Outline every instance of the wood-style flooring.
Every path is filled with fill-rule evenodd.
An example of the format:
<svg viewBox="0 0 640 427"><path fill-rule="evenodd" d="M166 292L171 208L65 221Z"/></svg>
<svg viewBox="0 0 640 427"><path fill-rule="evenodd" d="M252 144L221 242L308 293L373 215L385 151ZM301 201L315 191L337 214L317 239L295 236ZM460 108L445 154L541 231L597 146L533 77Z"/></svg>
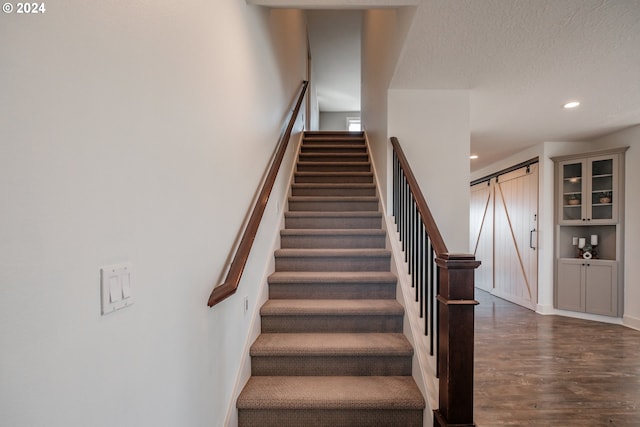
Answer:
<svg viewBox="0 0 640 427"><path fill-rule="evenodd" d="M505 426L595 426L640 427L640 332L621 326L557 316L544 316L476 289L476 299L481 303L476 307L475 376L475 421L478 427Z"/></svg>

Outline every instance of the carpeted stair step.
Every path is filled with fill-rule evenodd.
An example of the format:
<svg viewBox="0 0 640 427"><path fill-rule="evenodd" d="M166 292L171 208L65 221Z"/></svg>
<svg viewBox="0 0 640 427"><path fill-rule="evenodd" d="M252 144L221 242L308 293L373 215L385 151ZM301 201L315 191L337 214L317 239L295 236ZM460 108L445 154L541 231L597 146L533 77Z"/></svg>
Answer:
<svg viewBox="0 0 640 427"><path fill-rule="evenodd" d="M341 332L353 332L368 333L372 332L389 333L402 333L404 309L396 300L390 299L333 299L329 300L311 299L307 300L293 299L273 299L268 301L261 307L262 333Z"/></svg>
<svg viewBox="0 0 640 427"><path fill-rule="evenodd" d="M297 172L371 172L371 166L369 162L348 162L297 162Z"/></svg>
<svg viewBox="0 0 640 427"><path fill-rule="evenodd" d="M347 197L331 196L321 196L317 197L311 196L291 196L288 200L289 211L331 211L335 212L342 211L377 211L379 199L375 196L351 196Z"/></svg>
<svg viewBox="0 0 640 427"><path fill-rule="evenodd" d="M373 173L369 171L367 172L301 172L299 171L295 173L295 182L298 183L373 183Z"/></svg>
<svg viewBox="0 0 640 427"><path fill-rule="evenodd" d="M338 143L352 143L356 142L364 144L365 142L365 138L363 133L352 133L330 132L332 133L324 132L320 133L310 132L306 132L302 141L309 142Z"/></svg>
<svg viewBox="0 0 640 427"><path fill-rule="evenodd" d="M352 162L368 162L369 158L368 153L299 153L299 162L326 162L328 163L333 162L339 163Z"/></svg>
<svg viewBox="0 0 640 427"><path fill-rule="evenodd" d="M366 141L364 137L348 137L336 135L337 136L306 136L303 140L303 144L313 144L348 145L352 145L356 144L361 145L366 145Z"/></svg>
<svg viewBox="0 0 640 427"><path fill-rule="evenodd" d="M280 376L311 376L344 375L365 376L388 375L392 376L411 375L411 367L413 348L403 333L267 333L263 332L251 347L250 353L252 360L252 375Z"/></svg>
<svg viewBox="0 0 640 427"><path fill-rule="evenodd" d="M382 213L371 211L349 212L332 212L302 211L290 212L285 212L285 227L288 229L310 229L314 228L329 229L367 229L380 228L382 223Z"/></svg>
<svg viewBox="0 0 640 427"><path fill-rule="evenodd" d="M367 248L384 248L386 241L386 234L384 230L378 229L285 229L281 231L281 248L285 249L290 248L323 248L344 249Z"/></svg>
<svg viewBox="0 0 640 427"><path fill-rule="evenodd" d="M422 426L422 413L425 406L424 399L411 376L328 376L324 377L304 376L255 376L250 378L237 401L239 424L244 427L308 427L331 426L370 427L413 427Z"/></svg>
<svg viewBox="0 0 640 427"><path fill-rule="evenodd" d="M376 189L375 184L371 183L294 183L292 186L292 196L372 196L376 196Z"/></svg>
<svg viewBox="0 0 640 427"><path fill-rule="evenodd" d="M379 271L390 271L390 259L391 255L390 251L383 249L280 249L275 251L275 271L302 271L317 272L340 271L344 272Z"/></svg>
<svg viewBox="0 0 640 427"><path fill-rule="evenodd" d="M281 230L280 241L281 248L275 251L275 272L268 277L269 298L260 310L262 332L250 349L252 375L237 400L239 427L335 426L398 427L422 426L425 402L412 376L413 347L403 333L404 308L396 299L397 278L391 271L391 253L386 248L386 238L364 132L306 132L300 150L287 210L284 214L285 229Z"/></svg>
<svg viewBox="0 0 640 427"><path fill-rule="evenodd" d="M359 138L364 138L364 131L357 131L335 130L331 130L329 131L305 131L304 136L310 138L319 137L317 138L330 137L336 137Z"/></svg>
<svg viewBox="0 0 640 427"><path fill-rule="evenodd" d="M367 146L363 143L341 144L322 143L312 142L303 142L300 152L305 154L308 153L367 153Z"/></svg>
<svg viewBox="0 0 640 427"><path fill-rule="evenodd" d="M352 137L330 136L326 136L322 137L304 137L302 144L311 145L338 145L342 146L353 145L366 146L366 141L364 137Z"/></svg>
<svg viewBox="0 0 640 427"><path fill-rule="evenodd" d="M396 299L397 277L389 272L275 272L268 277L269 288L269 296L270 300L284 299Z"/></svg>

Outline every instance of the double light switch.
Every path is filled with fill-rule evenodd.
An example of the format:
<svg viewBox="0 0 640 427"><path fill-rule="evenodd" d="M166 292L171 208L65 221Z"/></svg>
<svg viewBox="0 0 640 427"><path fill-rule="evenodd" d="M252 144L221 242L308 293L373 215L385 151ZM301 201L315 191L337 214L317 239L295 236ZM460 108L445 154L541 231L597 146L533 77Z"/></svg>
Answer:
<svg viewBox="0 0 640 427"><path fill-rule="evenodd" d="M101 267L101 300L102 314L105 315L133 304L132 285L132 265L130 263Z"/></svg>

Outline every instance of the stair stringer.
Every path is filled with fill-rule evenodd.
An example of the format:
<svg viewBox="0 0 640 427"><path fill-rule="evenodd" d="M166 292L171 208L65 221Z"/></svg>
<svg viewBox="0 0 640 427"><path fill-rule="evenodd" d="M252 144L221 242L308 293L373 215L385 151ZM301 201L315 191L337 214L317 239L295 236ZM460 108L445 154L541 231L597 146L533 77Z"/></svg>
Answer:
<svg viewBox="0 0 640 427"><path fill-rule="evenodd" d="M288 210L287 205L295 175L297 161L301 148L304 135L304 130L297 134L295 141L291 140L293 144L291 162L289 166L289 174L284 188L288 188L278 201L270 200L266 208L278 209L278 223L274 229L270 248L268 252L269 255L260 279L259 291L254 297L247 314L250 318L250 326L243 347L240 365L236 374L236 379L233 391L228 404L225 418L224 427L238 427L238 412L236 406L236 402L242 390L251 376L251 366L250 347L261 333L261 322L260 309L268 298L268 278L275 270L275 259L272 254L280 247L280 231L284 229L285 221L284 213ZM245 294L239 291L235 298Z"/></svg>
<svg viewBox="0 0 640 427"><path fill-rule="evenodd" d="M438 409L439 391L439 384L436 375L436 357L429 355L428 344L425 333L424 322L419 316L419 309L413 298L412 278L408 271L408 264L404 261L405 257L393 217L387 213L386 199L379 194L381 186L375 163L372 160L371 165L380 202L380 207L383 213L382 227L386 232L386 248L391 250L391 272L397 276L398 282L396 298L405 310L403 326L403 332L414 348L414 353L412 361L412 376L423 396L427 405L423 413L423 427L433 427L433 410ZM369 153L371 153L371 147L366 131L365 138Z"/></svg>

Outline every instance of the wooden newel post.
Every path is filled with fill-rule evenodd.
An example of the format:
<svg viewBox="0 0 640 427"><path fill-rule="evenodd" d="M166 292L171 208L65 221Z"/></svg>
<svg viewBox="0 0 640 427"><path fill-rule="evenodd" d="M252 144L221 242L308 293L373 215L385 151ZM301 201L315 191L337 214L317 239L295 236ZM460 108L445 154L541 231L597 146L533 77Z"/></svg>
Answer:
<svg viewBox="0 0 640 427"><path fill-rule="evenodd" d="M473 420L474 366L474 306L478 304L474 297L474 271L480 264L472 254L444 254L435 260L440 268L440 276L438 296L439 318L438 328L439 334L439 359L438 363L439 375L439 409L434 411L434 425L440 427L459 427L476 426Z"/></svg>

